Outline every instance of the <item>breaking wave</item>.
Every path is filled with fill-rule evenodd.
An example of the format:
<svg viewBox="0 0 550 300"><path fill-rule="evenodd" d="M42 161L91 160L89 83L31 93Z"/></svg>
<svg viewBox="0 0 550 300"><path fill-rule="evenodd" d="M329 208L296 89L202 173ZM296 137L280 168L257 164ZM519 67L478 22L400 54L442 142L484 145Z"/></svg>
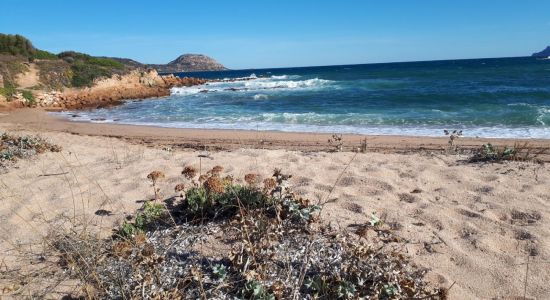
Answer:
<svg viewBox="0 0 550 300"><path fill-rule="evenodd" d="M333 85L337 82L318 78L302 80L292 80L301 77L296 75L290 76L291 75L272 76L268 78L257 78L254 73L249 76L233 79L224 79L220 81L210 82L203 85L190 87L176 87L171 89L171 94L184 96L202 93L229 92L249 91L272 90L276 89L289 90L309 89L310 90L317 89Z"/></svg>

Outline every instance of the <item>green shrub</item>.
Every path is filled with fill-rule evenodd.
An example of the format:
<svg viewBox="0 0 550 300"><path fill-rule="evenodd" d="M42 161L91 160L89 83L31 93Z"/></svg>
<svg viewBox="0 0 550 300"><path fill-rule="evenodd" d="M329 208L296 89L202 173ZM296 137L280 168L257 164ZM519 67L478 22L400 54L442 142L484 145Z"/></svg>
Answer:
<svg viewBox="0 0 550 300"><path fill-rule="evenodd" d="M120 236L127 237L132 236L138 233L143 232L159 224L166 214L165 207L161 204L148 201L144 205L141 212L136 214L134 222L132 223L124 221L120 228L116 231Z"/></svg>
<svg viewBox="0 0 550 300"><path fill-rule="evenodd" d="M23 98L25 98L27 101L29 105L33 105L37 102L36 101L33 94L29 91L28 90L25 90L21 91Z"/></svg>
<svg viewBox="0 0 550 300"><path fill-rule="evenodd" d="M186 206L185 210L187 214L212 217L217 216L232 216L237 212L240 206L248 210L269 206L272 202L271 198L257 188L248 186L232 185L233 184L224 186L224 191L220 193L209 191L203 186L190 188L185 194Z"/></svg>
<svg viewBox="0 0 550 300"><path fill-rule="evenodd" d="M482 145L479 149L475 151L473 155L469 160L471 162L487 162L489 161L496 162L508 160L516 160L518 152L516 146L512 147L505 146L501 148L494 146L490 143Z"/></svg>
<svg viewBox="0 0 550 300"><path fill-rule="evenodd" d="M52 60L58 59L58 56L54 54L44 50L36 50L35 55L34 53L33 59Z"/></svg>
<svg viewBox="0 0 550 300"><path fill-rule="evenodd" d="M23 56L28 58L32 58L36 51L32 44L29 40L24 37L20 35L12 35L0 34L0 54L16 55Z"/></svg>
<svg viewBox="0 0 550 300"><path fill-rule="evenodd" d="M76 87L80 87L91 86L96 78L102 77L106 77L111 76L111 73L107 70L97 65L87 64L83 62L76 62L71 65L72 75L71 84Z"/></svg>
<svg viewBox="0 0 550 300"><path fill-rule="evenodd" d="M124 69L124 65L121 63L117 61L112 59L95 57L89 57L86 62L89 64L106 67L118 69Z"/></svg>
<svg viewBox="0 0 550 300"><path fill-rule="evenodd" d="M4 96L7 100L8 101L10 101L17 92L17 90L14 86L10 85L8 85L4 86L6 87L0 88L0 95Z"/></svg>

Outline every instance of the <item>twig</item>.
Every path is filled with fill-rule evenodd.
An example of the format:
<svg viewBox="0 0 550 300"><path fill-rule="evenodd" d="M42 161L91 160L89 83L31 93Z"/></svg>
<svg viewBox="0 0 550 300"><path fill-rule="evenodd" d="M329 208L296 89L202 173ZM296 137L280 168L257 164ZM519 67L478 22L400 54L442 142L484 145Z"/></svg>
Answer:
<svg viewBox="0 0 550 300"><path fill-rule="evenodd" d="M54 173L44 174L38 175L38 177L42 177L53 176L65 175L69 173L70 172L64 172L60 173Z"/></svg>
<svg viewBox="0 0 550 300"><path fill-rule="evenodd" d="M358 154L359 153L355 153L348 163L347 163L345 167L339 175L336 180L333 184L329 192L325 198L325 200L320 204L323 205L327 203L337 184L340 180L343 175L347 170L351 164Z"/></svg>

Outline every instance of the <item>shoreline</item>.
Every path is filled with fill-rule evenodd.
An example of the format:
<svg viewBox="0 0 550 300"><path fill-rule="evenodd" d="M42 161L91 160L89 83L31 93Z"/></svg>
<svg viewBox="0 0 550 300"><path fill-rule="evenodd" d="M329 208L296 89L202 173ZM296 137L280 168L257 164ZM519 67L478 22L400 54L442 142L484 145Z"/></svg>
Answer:
<svg viewBox="0 0 550 300"><path fill-rule="evenodd" d="M331 146L327 143L332 133L308 132L261 131L237 129L216 129L174 128L146 125L133 125L106 123L97 123L81 121L72 121L65 117L50 115L46 110L36 109L19 109L7 112L0 116L0 123L6 123L18 130L66 132L78 135L116 137L133 143L176 148L206 149L215 150L233 150L246 147L261 149L276 149L297 150L309 152L316 151L331 151ZM343 151L354 151L360 146L362 141L367 138L367 151L390 153L406 153L428 151L434 151L439 152L447 150L449 138L445 136L438 137L418 136L343 134ZM511 146L518 142L522 143L526 142L537 149L550 148L550 139L502 138L481 138L463 137L458 140L457 144L461 150L471 150L489 142L496 146Z"/></svg>

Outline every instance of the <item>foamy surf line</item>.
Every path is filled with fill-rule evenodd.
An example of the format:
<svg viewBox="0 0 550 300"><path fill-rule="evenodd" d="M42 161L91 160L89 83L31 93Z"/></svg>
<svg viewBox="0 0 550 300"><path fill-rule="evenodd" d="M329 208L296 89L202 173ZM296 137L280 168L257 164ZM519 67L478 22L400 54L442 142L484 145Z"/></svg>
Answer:
<svg viewBox="0 0 550 300"><path fill-rule="evenodd" d="M358 126L334 125L319 125L297 124L269 123L271 122L226 123L220 122L216 123L178 122L139 122L121 121L109 119L97 119L91 118L77 112L52 113L60 116L61 115L71 121L79 122L102 123L169 128L190 129L211 129L234 130L259 131L272 131L306 133L335 133L369 135L400 136L439 137L444 136L443 130L450 130L458 129L463 131L465 137L480 138L496 138L511 139L515 138L528 139L550 139L550 128L528 127L519 127L515 128L495 126L493 127L467 127L453 126L447 127L439 126L435 127L427 126L423 127L417 126L387 126L379 125L356 127ZM79 117L70 117L75 114Z"/></svg>
<svg viewBox="0 0 550 300"><path fill-rule="evenodd" d="M210 82L204 85L189 87L175 87L171 89L171 94L183 96L194 95L201 93L232 92L237 92L241 91L248 92L272 90L293 90L318 89L332 85L336 82L334 81L317 78L314 78L302 80L296 80L302 76L296 75L283 75L260 78L255 76L255 74L251 74L249 77L245 77L232 79L225 78L220 81Z"/></svg>

